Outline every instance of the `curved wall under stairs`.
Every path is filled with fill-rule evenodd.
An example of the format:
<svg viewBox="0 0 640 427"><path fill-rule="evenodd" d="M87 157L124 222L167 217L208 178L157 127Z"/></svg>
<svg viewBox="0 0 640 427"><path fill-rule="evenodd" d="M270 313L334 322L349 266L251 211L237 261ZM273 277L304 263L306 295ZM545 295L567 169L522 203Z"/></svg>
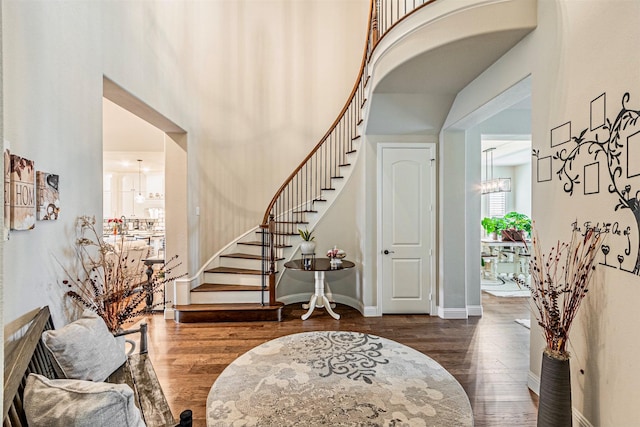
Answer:
<svg viewBox="0 0 640 427"><path fill-rule="evenodd" d="M359 138L355 143L357 152L349 155L350 166L341 168L340 173L343 178L332 181L335 190L323 191L323 200L314 204L314 213L306 213L302 226L314 231L317 245L316 256L325 256L326 250L336 245L347 252L347 259L356 262L356 268L348 271L332 272L327 275L328 291L333 300L354 307L366 315L380 314L376 292L376 253L374 248L376 224L375 212L370 211L376 197L370 178L375 178L375 145L364 133L370 118L368 113L374 89L381 80L403 64L427 51L463 38L483 37L493 32L503 34L509 30L514 44L535 26L535 0L505 0L449 2L442 0L426 7L389 31L374 51L367 69L371 75L364 98L371 100L363 105L363 123L359 125ZM261 230L257 227L238 238L212 257L194 277L176 280L174 297L175 305L204 304L258 303L263 299L259 292L261 269L259 245ZM288 237L286 246L278 249L278 271L276 299L285 304L307 301L313 291L313 279L309 273L285 271L282 266L285 261L299 256L298 247L301 240L296 234ZM432 59L447 61L446 57ZM441 107L448 109L451 103Z"/></svg>

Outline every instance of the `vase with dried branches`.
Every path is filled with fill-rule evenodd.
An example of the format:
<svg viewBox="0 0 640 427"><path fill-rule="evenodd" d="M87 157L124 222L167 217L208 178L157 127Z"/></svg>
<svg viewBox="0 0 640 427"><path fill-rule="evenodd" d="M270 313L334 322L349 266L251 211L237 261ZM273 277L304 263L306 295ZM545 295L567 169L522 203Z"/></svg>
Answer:
<svg viewBox="0 0 640 427"><path fill-rule="evenodd" d="M542 253L538 236L534 233L532 254L530 264L531 279L529 284L522 280L517 282L531 291L531 300L537 323L541 328L546 342L546 347L543 354L538 412L538 426L572 426L571 390L569 358L567 347L570 329L583 299L588 293L589 285L597 264L596 259L604 238L604 233L597 229L591 228L583 232L573 229L571 240L567 242L558 241L547 254Z"/></svg>
<svg viewBox="0 0 640 427"><path fill-rule="evenodd" d="M115 332L121 330L124 324L134 321L148 312L148 310L164 304L160 303L149 305L145 304L147 296L161 293L166 283L181 276L172 277L171 272L181 264L177 260L177 255L169 259L161 266L162 276L153 278L150 283L146 274L147 267L144 263L145 256L133 256L132 250L125 245L124 237L117 239L115 244L107 243L97 231L95 217L81 216L76 219L77 238L74 247L74 260L67 266L61 264L66 277L62 282L66 290L64 294L81 308L91 310L103 318L110 331Z"/></svg>

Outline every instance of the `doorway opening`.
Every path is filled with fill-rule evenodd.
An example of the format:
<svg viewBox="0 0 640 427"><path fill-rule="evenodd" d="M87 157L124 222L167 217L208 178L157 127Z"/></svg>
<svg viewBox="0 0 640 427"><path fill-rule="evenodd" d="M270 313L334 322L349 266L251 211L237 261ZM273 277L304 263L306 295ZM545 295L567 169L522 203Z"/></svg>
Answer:
<svg viewBox="0 0 640 427"><path fill-rule="evenodd" d="M143 241L152 247L151 256L163 258L165 246L165 167L164 132L107 99L103 98L103 225L105 236L117 235L131 242ZM115 222L119 226L112 226Z"/></svg>
<svg viewBox="0 0 640 427"><path fill-rule="evenodd" d="M151 246L152 257L161 265L160 261L178 256L182 263L171 272L179 276L185 273L188 265L187 168L187 143L186 132L173 122L108 78L103 77L103 209L105 238L113 238L114 233L132 243L139 242ZM165 318L174 318L170 305L165 303L173 293L173 284L168 282L164 291L164 302L161 295L153 303L164 307ZM118 229L108 223L108 219L117 219Z"/></svg>
<svg viewBox="0 0 640 427"><path fill-rule="evenodd" d="M516 279L526 280L528 273L530 238L529 233L526 229L520 236L523 240L512 241L510 237L504 238L501 230L506 227L511 218L522 218L522 222L531 217L531 134L512 134L488 135L484 134L481 138L482 156L482 183L495 182L499 179L507 182L502 191L484 190L481 199L481 223L483 227L482 237L481 290L498 297L525 297L530 295L529 291L516 283Z"/></svg>

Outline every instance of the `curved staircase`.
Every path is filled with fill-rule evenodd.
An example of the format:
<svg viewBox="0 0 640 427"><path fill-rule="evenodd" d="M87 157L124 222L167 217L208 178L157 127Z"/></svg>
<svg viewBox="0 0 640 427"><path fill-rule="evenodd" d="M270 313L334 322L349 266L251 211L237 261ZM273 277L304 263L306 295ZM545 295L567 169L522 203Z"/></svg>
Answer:
<svg viewBox="0 0 640 427"><path fill-rule="evenodd" d="M388 30L420 8L435 1L411 0L400 2L393 0L371 0L367 37L359 73L351 93L345 105L332 125L314 148L280 187L272 199L259 226L240 237L212 257L195 277L180 281L183 289L177 292L176 304L174 308L174 319L179 322L195 322L281 320L282 303L276 301L276 280L284 260L291 259L296 253L299 241L298 228L307 227L311 231L345 184L353 168L362 134L369 93L369 61L374 48Z"/></svg>

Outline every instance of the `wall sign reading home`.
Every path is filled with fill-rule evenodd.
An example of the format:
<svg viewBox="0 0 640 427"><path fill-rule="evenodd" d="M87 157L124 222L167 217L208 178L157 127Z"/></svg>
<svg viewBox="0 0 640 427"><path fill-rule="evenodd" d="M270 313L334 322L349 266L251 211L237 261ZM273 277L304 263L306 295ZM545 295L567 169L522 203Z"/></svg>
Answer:
<svg viewBox="0 0 640 427"><path fill-rule="evenodd" d="M10 222L12 230L26 230L34 228L35 224L35 204L36 200L35 193L35 174L33 161L13 154L11 154L10 190Z"/></svg>

